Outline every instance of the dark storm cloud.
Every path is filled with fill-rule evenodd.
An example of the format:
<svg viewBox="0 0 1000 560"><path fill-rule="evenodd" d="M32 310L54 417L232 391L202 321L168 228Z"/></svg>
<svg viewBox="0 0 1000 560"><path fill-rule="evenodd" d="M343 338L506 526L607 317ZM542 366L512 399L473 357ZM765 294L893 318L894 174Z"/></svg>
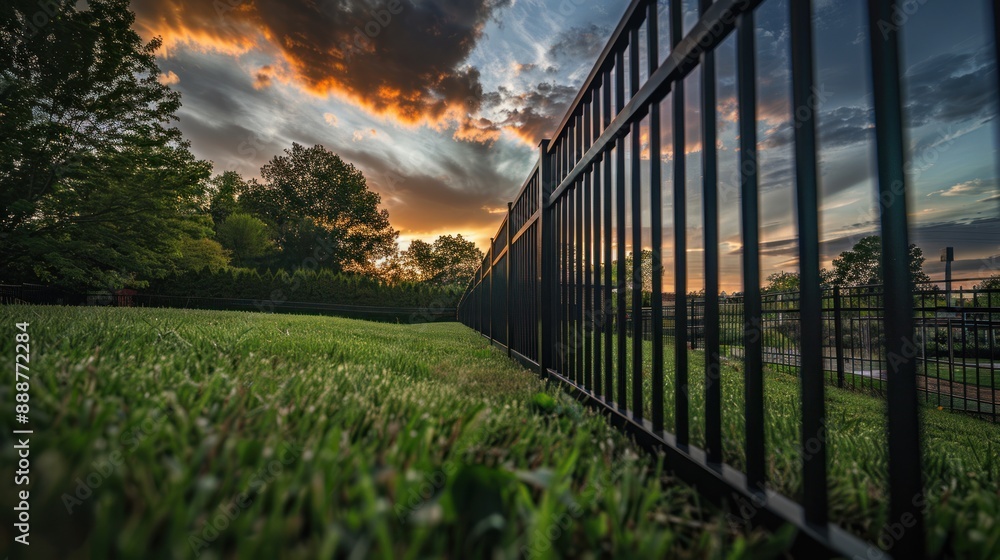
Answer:
<svg viewBox="0 0 1000 560"><path fill-rule="evenodd" d="M448 149L429 153L430 166L407 158L412 149L398 151L377 140L383 132L362 142L353 142L347 117L341 119L341 127L332 127L323 120L318 108L285 100L280 89L255 89L255 78L223 58L204 57L196 53L180 52L160 62L162 71L174 71L185 76L174 87L182 93L184 105L179 113L180 127L199 155L215 162L215 173L234 169L247 178L258 176L260 167L295 142L308 146L323 145L363 171L372 189L380 194L394 226L404 231L453 230L474 230L488 224L491 228L497 218L483 208L501 208L514 195L522 177L519 169L516 178L507 177L498 171L517 154L511 153L512 147L503 144L449 143ZM398 129L389 129L388 134L405 134Z"/></svg>
<svg viewBox="0 0 1000 560"><path fill-rule="evenodd" d="M565 114L578 91L577 87L562 85L551 82L542 82L527 91L519 93L503 87L487 96L488 103L501 108L501 114L505 115L503 123L529 144L534 145L544 138L549 138L554 133L554 129Z"/></svg>
<svg viewBox="0 0 1000 560"><path fill-rule="evenodd" d="M931 123L952 123L970 120L989 120L995 117L997 111L996 82L996 67L989 51L983 49L976 52L954 52L944 53L917 64L908 70L905 77L908 101L907 112L910 125L916 127Z"/></svg>
<svg viewBox="0 0 1000 560"><path fill-rule="evenodd" d="M457 138L484 141L495 140L499 133L494 127L468 118L479 109L483 95L478 69L464 64L493 14L510 0L443 0L436 2L343 0L291 3L275 0L208 2L189 0L137 0L134 4L141 28L164 36L167 45L189 43L224 52L243 52L252 49L279 54L289 78L313 93L339 95L379 115L390 116L406 124L457 125ZM258 86L266 86L275 79L275 73L258 73Z"/></svg>

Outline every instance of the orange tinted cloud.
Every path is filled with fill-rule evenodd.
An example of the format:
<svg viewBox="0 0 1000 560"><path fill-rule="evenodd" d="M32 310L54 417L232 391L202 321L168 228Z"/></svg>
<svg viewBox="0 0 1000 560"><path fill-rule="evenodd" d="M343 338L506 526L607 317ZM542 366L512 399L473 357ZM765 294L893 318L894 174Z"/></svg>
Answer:
<svg viewBox="0 0 1000 560"><path fill-rule="evenodd" d="M292 83L318 96L335 95L380 116L408 125L426 125L440 130L454 129L456 139L489 143L499 138L499 128L487 119L476 118L484 97L479 71L465 64L493 11L507 4L509 0L448 0L432 3L415 3L410 0L319 0L307 3L290 3L279 0L219 0L211 3L200 0L134 0L138 29L147 36L162 35L167 57L173 49L184 47L238 56L252 51L275 57L275 62L255 73L255 87L268 88L275 80ZM288 76L280 75L287 68Z"/></svg>

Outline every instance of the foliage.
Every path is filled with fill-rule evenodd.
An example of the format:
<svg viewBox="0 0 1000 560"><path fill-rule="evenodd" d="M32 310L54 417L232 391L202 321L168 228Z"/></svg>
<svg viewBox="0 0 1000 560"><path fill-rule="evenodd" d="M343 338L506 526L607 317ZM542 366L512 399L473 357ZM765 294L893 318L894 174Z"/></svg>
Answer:
<svg viewBox="0 0 1000 560"><path fill-rule="evenodd" d="M214 273L228 267L230 263L229 253L216 241L206 238L199 238L185 237L178 241L176 250L180 254L175 260L178 269L182 271L193 271L197 272L206 269Z"/></svg>
<svg viewBox="0 0 1000 560"><path fill-rule="evenodd" d="M240 267L250 266L272 246L267 224L255 217L244 213L233 213L216 226L216 237L225 248L231 251L234 265Z"/></svg>
<svg viewBox="0 0 1000 560"><path fill-rule="evenodd" d="M395 249L396 232L389 223L387 210L379 210L380 196L368 189L366 179L359 170L322 146L307 148L295 143L282 156L276 156L260 170L264 183L250 182L238 200L241 207L274 227L281 255L271 266L290 268L302 265L303 260L311 258L320 244L329 255L319 264L336 272L369 270L376 261L390 256Z"/></svg>
<svg viewBox="0 0 1000 560"><path fill-rule="evenodd" d="M838 258L833 260L833 282L839 286L859 286L883 284L883 280L881 259L882 253L881 240L880 236L869 236L861 239L849 250L842 253ZM908 254L911 279L914 285L930 281L929 277L923 272L922 267L925 259L920 248L915 245L910 245Z"/></svg>
<svg viewBox="0 0 1000 560"><path fill-rule="evenodd" d="M156 295L269 300L383 307L421 307L454 308L462 294L461 288L454 286L434 286L409 282L390 284L368 276L332 272L328 269L309 270L300 269L290 274L283 270L259 272L253 269L231 268L217 271L183 272L152 282L145 292Z"/></svg>
<svg viewBox="0 0 1000 560"><path fill-rule="evenodd" d="M169 126L181 102L178 94L158 82L159 71L153 54L162 42L158 38L144 44L131 27L134 21L128 0L93 0L87 3L53 2L44 4L52 15L38 28L37 14L47 15L34 0L15 0L0 7L0 66L6 86L0 98L0 235L5 256L0 272L4 281L46 281L71 286L101 286L109 288L144 284L142 279L160 276L173 269L178 239L207 235L196 217L210 163L195 160L177 129Z"/></svg>
<svg viewBox="0 0 1000 560"><path fill-rule="evenodd" d="M400 254L400 262L403 278L439 285L453 285L465 287L484 258L484 254L476 247L475 243L459 234L455 236L449 235L442 235L431 244L421 240L414 240L408 249Z"/></svg>
<svg viewBox="0 0 1000 560"><path fill-rule="evenodd" d="M977 284L974 289L981 291L1000 291L1000 274L994 274Z"/></svg>
<svg viewBox="0 0 1000 560"><path fill-rule="evenodd" d="M769 275L766 280L766 284L762 288L762 293L779 293L798 292L800 285L800 278L798 272L790 272L780 271Z"/></svg>
<svg viewBox="0 0 1000 560"><path fill-rule="evenodd" d="M238 199L241 194L247 191L249 184L235 171L226 171L221 174L213 177L208 186L209 212L212 217L213 223L217 226L225 221L230 215L241 211Z"/></svg>

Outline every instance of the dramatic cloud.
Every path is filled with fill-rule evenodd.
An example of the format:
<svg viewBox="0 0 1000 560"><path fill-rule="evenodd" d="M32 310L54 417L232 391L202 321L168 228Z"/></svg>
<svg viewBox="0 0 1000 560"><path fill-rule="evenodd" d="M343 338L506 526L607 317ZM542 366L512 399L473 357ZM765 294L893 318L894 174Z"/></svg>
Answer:
<svg viewBox="0 0 1000 560"><path fill-rule="evenodd" d="M529 145L535 146L544 138L549 138L554 132L554 128L565 114L577 93L578 88L549 82L541 82L526 92L515 92L505 87L500 87L498 91L490 93L487 97L487 104L500 114L502 124Z"/></svg>
<svg viewBox="0 0 1000 560"><path fill-rule="evenodd" d="M585 64L589 67L593 65L602 51L611 34L611 30L606 27L592 24L585 27L574 27L563 31L558 34L548 50L548 55L554 62L574 65Z"/></svg>
<svg viewBox="0 0 1000 560"><path fill-rule="evenodd" d="M908 102L907 111L910 126L919 127L932 122L950 124L971 120L987 121L995 117L997 112L996 83L997 79L992 50L982 49L976 52L946 52L915 65L908 70L905 79L908 90Z"/></svg>
<svg viewBox="0 0 1000 560"><path fill-rule="evenodd" d="M274 55L274 62L261 68L255 77L255 87L267 88L276 80L288 80L317 95L334 94L372 112L404 124L426 125L439 129L456 127L456 138L478 141L492 141L499 137L499 130L488 122L470 117L478 112L484 96L478 69L465 64L491 16L510 0L445 0L437 2L341 0L290 3L277 0L232 0L209 2L189 0L136 0L139 27L149 35L162 35L168 52L182 45L231 54L243 54L252 50Z"/></svg>
<svg viewBox="0 0 1000 560"><path fill-rule="evenodd" d="M535 159L539 140L553 135L628 2L588 3L577 0L319 0L287 3L276 0L133 0L139 32L164 37L160 79L184 95L179 125L198 156L213 160L217 171L235 169L252 178L266 161L293 143L325 146L361 168L405 239L433 239L437 234L463 232L484 245ZM968 31L980 19L971 0L958 0L962 7L929 3L908 25L908 36L934 36L934 45L914 41L904 44L906 118L910 143L912 237L929 251L957 236L997 235L985 218L997 215L1000 202L992 161L996 107L996 74L991 41ZM832 258L857 236L877 231L869 55L863 6L825 0L818 6L816 31L816 91L824 259ZM765 269L795 269L797 255L794 196L793 117L787 1L775 0L757 9L757 69L762 245ZM718 50L720 233L724 244L723 276L738 283L739 219L738 119L735 42L731 36ZM686 155L690 250L700 250L701 146L700 70L686 78ZM664 169L668 184L674 162L670 105L661 112ZM963 243L964 259L1000 253L996 240L989 247ZM685 2L685 29L695 21L697 3ZM642 130L643 160L648 162L648 131ZM665 46L670 27L661 20L660 35Z"/></svg>
<svg viewBox="0 0 1000 560"><path fill-rule="evenodd" d="M158 77L158 80L161 84L169 86L178 84L181 81L177 74L170 70L168 73L162 74Z"/></svg>

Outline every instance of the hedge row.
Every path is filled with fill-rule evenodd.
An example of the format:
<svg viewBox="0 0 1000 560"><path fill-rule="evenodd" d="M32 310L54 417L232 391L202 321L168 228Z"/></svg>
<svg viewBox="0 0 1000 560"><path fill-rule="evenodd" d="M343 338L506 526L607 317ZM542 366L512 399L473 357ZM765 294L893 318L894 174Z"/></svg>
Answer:
<svg viewBox="0 0 1000 560"><path fill-rule="evenodd" d="M326 270L314 271L300 270L291 275L282 269L276 272L233 268L212 273L206 270L199 272L187 272L151 282L142 293L170 296L229 298L386 307L455 307L464 291L458 287L440 287L415 283L388 284L365 276L339 274Z"/></svg>

